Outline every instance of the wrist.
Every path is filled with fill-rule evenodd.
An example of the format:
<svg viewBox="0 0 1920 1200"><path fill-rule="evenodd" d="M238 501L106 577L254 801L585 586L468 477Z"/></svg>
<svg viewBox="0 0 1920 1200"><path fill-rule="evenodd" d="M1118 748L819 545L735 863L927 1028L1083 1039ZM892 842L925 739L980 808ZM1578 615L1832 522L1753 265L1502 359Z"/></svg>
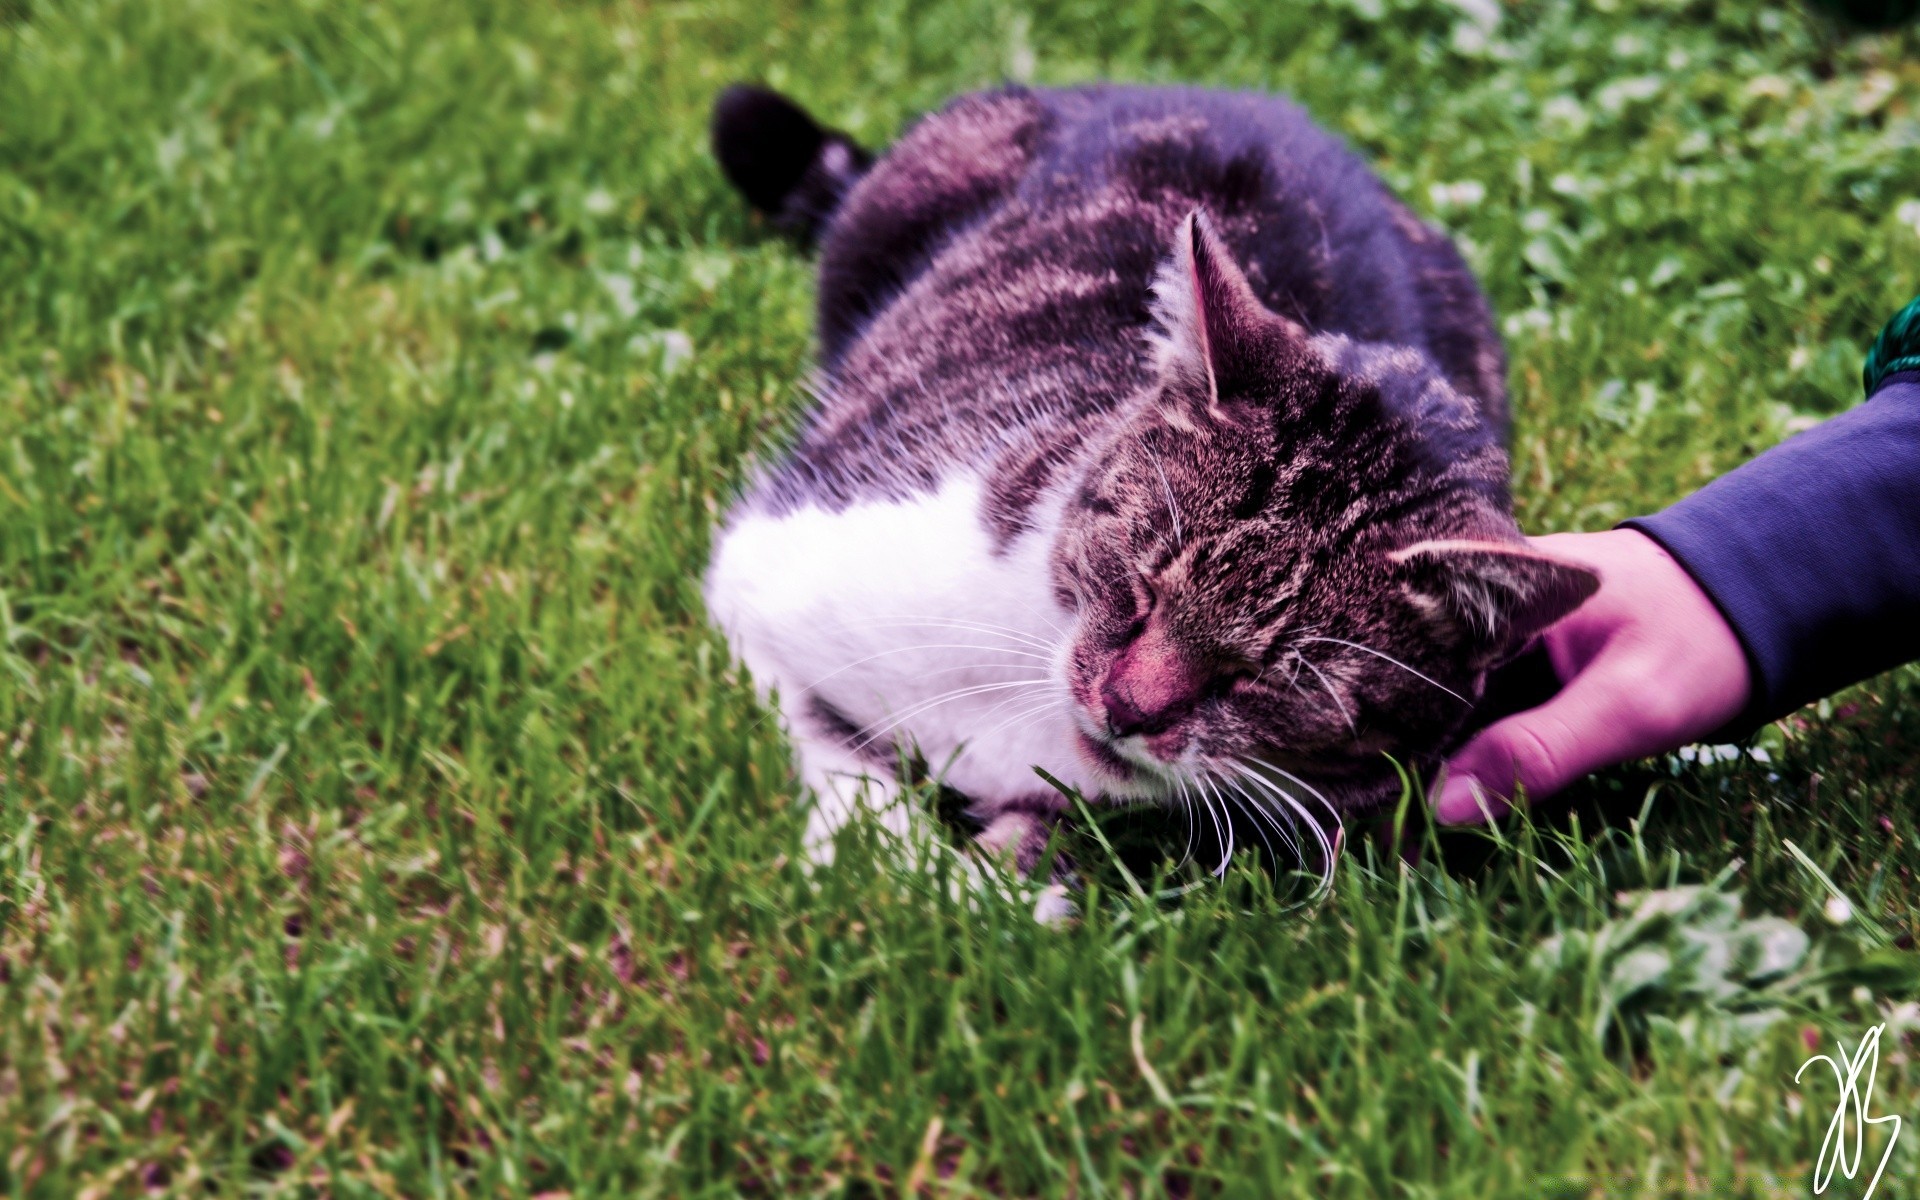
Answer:
<svg viewBox="0 0 1920 1200"><path fill-rule="evenodd" d="M1621 581L1637 611L1638 640L1655 658L1659 694L1649 701L1667 707L1666 716L1686 739L1729 738L1740 732L1732 727L1752 701L1756 676L1752 656L1730 616L1684 558L1656 536L1635 524L1608 532L1618 539L1626 577Z"/></svg>

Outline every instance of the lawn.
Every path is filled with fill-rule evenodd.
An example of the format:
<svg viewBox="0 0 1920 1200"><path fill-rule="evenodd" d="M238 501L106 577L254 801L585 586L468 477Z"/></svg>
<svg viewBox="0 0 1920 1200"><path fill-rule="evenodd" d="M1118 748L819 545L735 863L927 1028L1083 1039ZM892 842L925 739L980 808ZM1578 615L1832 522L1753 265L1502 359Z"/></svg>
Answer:
<svg viewBox="0 0 1920 1200"><path fill-rule="evenodd" d="M805 401L811 266L731 197L705 151L705 106L732 79L772 82L875 145L953 92L1002 80L1173 79L1289 91L1463 243L1502 315L1513 359L1516 500L1528 530L1596 529L1663 504L1801 427L1857 402L1859 357L1883 320L1920 287L1920 36L1845 37L1799 8L1750 0L1035 0L630 3L0 0L0 1193L19 1196L837 1196L1804 1197L1839 1088L1812 1055L1889 1021L1872 1110L1920 1118L1920 969L1906 950L1920 918L1920 674L1892 674L1765 730L1752 753L1699 751L1598 776L1553 821L1433 847L1416 868L1358 846L1320 902L1246 865L1192 890L1125 816L1076 834L1090 882L1077 922L1036 927L1019 896L962 889L944 852L904 854L856 827L830 871L807 875L783 739L705 622L697 584L716 513ZM1878 1195L1920 1183L1920 1133L1906 1132ZM1860 1196L1886 1136L1872 1129L1867 1167L1826 1194Z"/></svg>

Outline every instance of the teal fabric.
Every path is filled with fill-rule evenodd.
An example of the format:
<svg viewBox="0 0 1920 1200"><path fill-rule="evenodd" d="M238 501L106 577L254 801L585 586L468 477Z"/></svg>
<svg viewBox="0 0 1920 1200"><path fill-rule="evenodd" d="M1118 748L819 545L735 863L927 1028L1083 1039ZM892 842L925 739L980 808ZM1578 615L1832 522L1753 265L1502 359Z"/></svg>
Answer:
<svg viewBox="0 0 1920 1200"><path fill-rule="evenodd" d="M1865 393L1870 398L1885 378L1898 372L1920 370L1920 297L1916 297L1889 321L1875 340L1863 363L1862 380Z"/></svg>

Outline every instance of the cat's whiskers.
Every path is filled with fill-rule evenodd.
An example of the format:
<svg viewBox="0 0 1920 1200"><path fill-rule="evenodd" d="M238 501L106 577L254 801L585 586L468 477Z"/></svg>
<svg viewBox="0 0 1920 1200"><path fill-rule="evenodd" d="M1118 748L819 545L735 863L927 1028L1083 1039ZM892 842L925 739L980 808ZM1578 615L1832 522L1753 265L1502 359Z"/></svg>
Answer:
<svg viewBox="0 0 1920 1200"><path fill-rule="evenodd" d="M1006 690L1041 688L1052 686L1050 677L1027 680L1015 680L976 685L952 690L919 702L888 720L872 722L855 730L849 739L853 751L858 752L904 723L938 706L971 696Z"/></svg>
<svg viewBox="0 0 1920 1200"><path fill-rule="evenodd" d="M865 664L890 655L930 650L980 650L993 648L962 644L924 644L888 649L850 662L801 686L796 694L809 695L838 676ZM928 676L965 671L1002 675L1030 671L1037 678L1050 677L1051 672L1024 662L996 662L981 660L954 666L940 668L920 673ZM778 709L770 708L758 717L749 728L754 729L778 714ZM1000 649L997 653L1020 653Z"/></svg>
<svg viewBox="0 0 1920 1200"><path fill-rule="evenodd" d="M1191 780L1195 793L1214 831L1217 845L1227 845L1227 838L1215 809L1214 803L1205 786L1203 777L1195 775Z"/></svg>
<svg viewBox="0 0 1920 1200"><path fill-rule="evenodd" d="M1042 611L1030 602L1023 600L1018 600L1021 606L1047 626L1060 638L1062 643L1069 641L1069 635L1055 622Z"/></svg>
<svg viewBox="0 0 1920 1200"><path fill-rule="evenodd" d="M1051 660L1058 647L1033 634L1013 627L965 618L937 615L883 614L858 621L823 628L843 632L879 628L922 627L940 629L963 630L1003 639L1041 652Z"/></svg>
<svg viewBox="0 0 1920 1200"><path fill-rule="evenodd" d="M988 650L994 653L1019 655L1026 658L1038 659L1042 656L1025 652L957 643L930 643L886 649L852 661L804 685L800 690L802 694L810 693L840 675L868 663L893 655L934 650ZM986 660L981 660L921 673L928 675L970 670L989 671L1039 670L1028 663L998 663Z"/></svg>
<svg viewBox="0 0 1920 1200"><path fill-rule="evenodd" d="M1216 878L1224 876L1235 849L1236 843L1231 815L1227 810L1225 801L1220 795L1214 781L1204 776L1195 778L1206 792L1214 796L1219 805L1219 819L1216 823L1216 830L1223 830L1222 834L1224 847L1218 864L1212 872Z"/></svg>
<svg viewBox="0 0 1920 1200"><path fill-rule="evenodd" d="M1335 838L1329 838L1325 829L1292 794L1267 777L1262 771L1276 772L1290 782L1306 791L1326 809L1338 834L1343 834L1344 826L1337 811L1320 791L1295 774L1264 760L1256 759L1240 759L1241 777L1273 795L1293 810L1312 833L1321 859L1321 875L1320 890L1324 891L1331 886L1337 842Z"/></svg>
<svg viewBox="0 0 1920 1200"><path fill-rule="evenodd" d="M975 743L987 740L1018 721L1031 719L1055 709L1060 704L1061 696L1049 695L1018 710L992 728L969 739ZM1030 698L1023 695L1018 694L992 707L984 716L990 716L1008 704Z"/></svg>
<svg viewBox="0 0 1920 1200"><path fill-rule="evenodd" d="M1176 557L1179 549L1159 528L1149 526L1148 531L1157 541L1165 553L1168 561Z"/></svg>
<svg viewBox="0 0 1920 1200"><path fill-rule="evenodd" d="M1231 802L1232 797L1224 779L1211 776L1209 781L1220 801L1222 814L1228 821L1229 845L1226 855L1217 874L1223 876L1232 856L1237 850L1237 827L1232 824Z"/></svg>
<svg viewBox="0 0 1920 1200"><path fill-rule="evenodd" d="M1330 839L1321 825L1310 816L1296 798L1254 769L1243 759L1220 764L1233 772L1236 779L1252 784L1274 796L1287 805L1281 811L1295 831L1302 822L1312 831L1320 856L1319 871L1312 899L1318 899L1331 890L1337 854L1344 839L1344 829L1335 817L1335 835ZM1290 852L1304 865L1305 857L1297 841L1282 832L1282 836L1287 842ZM1325 804L1325 798L1296 776L1282 771L1292 781L1314 793ZM1254 796L1243 789L1243 793L1256 802L1257 811L1268 812L1266 806L1259 804ZM1268 764L1262 764L1275 770L1283 770Z"/></svg>
<svg viewBox="0 0 1920 1200"><path fill-rule="evenodd" d="M1158 455L1144 439L1140 445L1151 461L1159 477L1168 512L1173 525L1175 552L1185 541L1183 524L1167 477Z"/></svg>
<svg viewBox="0 0 1920 1200"><path fill-rule="evenodd" d="M1267 835L1266 828L1270 823L1277 829L1277 824L1273 824L1271 817L1236 781L1225 777L1216 777L1223 795L1242 811L1252 818L1255 831L1260 837L1270 859L1277 858L1271 839Z"/></svg>
<svg viewBox="0 0 1920 1200"><path fill-rule="evenodd" d="M1353 717L1325 674L1301 652L1295 649L1294 653L1298 660L1314 673L1348 726L1353 737L1358 739L1357 726Z"/></svg>
<svg viewBox="0 0 1920 1200"><path fill-rule="evenodd" d="M1186 777L1176 773L1171 777L1178 790L1178 798L1181 803L1181 810L1187 829L1187 837L1182 856L1175 868L1183 866L1192 859L1193 843L1196 830L1193 809L1193 804Z"/></svg>
<svg viewBox="0 0 1920 1200"><path fill-rule="evenodd" d="M1373 655L1397 667L1418 679L1425 682L1470 707L1473 703L1459 693L1394 657L1367 645L1343 639L1325 636L1311 636L1299 639L1304 642L1324 642L1338 644Z"/></svg>
<svg viewBox="0 0 1920 1200"><path fill-rule="evenodd" d="M1282 787L1265 772L1273 772L1306 792L1325 809L1330 820L1337 825L1341 823L1339 813L1320 791L1297 775L1265 760L1252 758L1242 758L1235 760L1243 770L1244 777L1283 799L1302 819L1315 825L1319 825L1297 797Z"/></svg>
<svg viewBox="0 0 1920 1200"><path fill-rule="evenodd" d="M1301 856L1301 849L1295 834L1297 830L1297 822L1291 810L1281 809L1277 815L1269 805L1245 787L1243 777L1245 769L1231 763L1222 764L1232 775L1226 778L1228 785L1243 797L1250 812L1258 818L1262 819L1278 833L1289 852L1298 860ZM1278 816L1286 817L1287 826L1282 828ZM1269 855L1273 853L1270 840L1268 844Z"/></svg>

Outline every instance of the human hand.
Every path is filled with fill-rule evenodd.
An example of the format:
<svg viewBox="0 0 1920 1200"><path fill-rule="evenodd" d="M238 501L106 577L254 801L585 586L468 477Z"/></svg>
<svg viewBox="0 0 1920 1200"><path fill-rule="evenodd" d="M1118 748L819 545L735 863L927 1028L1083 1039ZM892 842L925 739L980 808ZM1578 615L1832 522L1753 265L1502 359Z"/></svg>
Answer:
<svg viewBox="0 0 1920 1200"><path fill-rule="evenodd" d="M1473 737L1443 768L1434 809L1440 823L1487 821L1506 812L1517 787L1530 799L1542 798L1600 767L1682 746L1720 727L1744 709L1752 686L1745 654L1719 610L1687 572L1658 543L1635 530L1620 530L1529 539L1540 551L1599 571L1600 588L1586 603L1541 635L1562 690L1546 703L1498 721Z"/></svg>

